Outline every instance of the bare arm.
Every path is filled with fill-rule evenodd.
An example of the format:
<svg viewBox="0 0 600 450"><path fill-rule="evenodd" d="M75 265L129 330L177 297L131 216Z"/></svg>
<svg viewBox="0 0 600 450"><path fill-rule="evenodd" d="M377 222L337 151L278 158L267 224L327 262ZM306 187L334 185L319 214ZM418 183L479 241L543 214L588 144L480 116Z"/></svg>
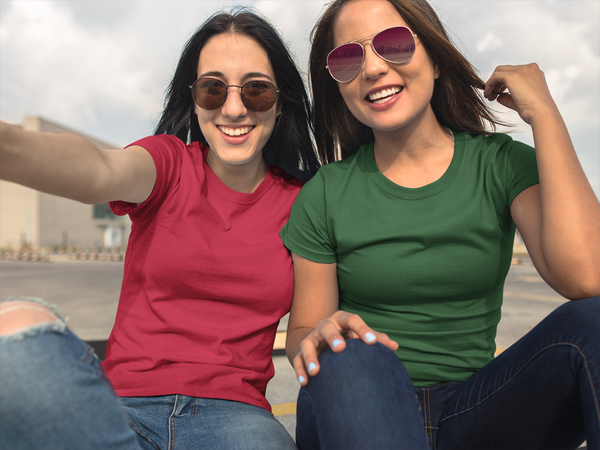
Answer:
<svg viewBox="0 0 600 450"><path fill-rule="evenodd" d="M583 171L563 120L551 96L543 74L536 64L524 66L499 66L486 85L484 96L517 111L532 128L540 181L540 185L530 187L517 196L511 206L512 217L523 238L534 263L541 276L558 292L567 298L574 299L600 295L600 205ZM498 94L508 88L509 93Z"/></svg>
<svg viewBox="0 0 600 450"><path fill-rule="evenodd" d="M101 150L88 140L78 135L33 132L0 122L0 179L14 182L44 192L92 204L115 200L121 200L140 204L151 194L156 178L156 171L152 158L144 148L134 146L123 150Z"/></svg>
<svg viewBox="0 0 600 450"><path fill-rule="evenodd" d="M289 320L286 344L286 353L296 372L296 376L303 386L308 383L308 374L315 376L319 371L318 355L329 346L335 353L345 350L345 338L359 338L371 345L378 341L394 350L399 346L385 334L376 332L367 326L358 315L338 310L337 264L315 263L292 252L294 268L294 297Z"/></svg>

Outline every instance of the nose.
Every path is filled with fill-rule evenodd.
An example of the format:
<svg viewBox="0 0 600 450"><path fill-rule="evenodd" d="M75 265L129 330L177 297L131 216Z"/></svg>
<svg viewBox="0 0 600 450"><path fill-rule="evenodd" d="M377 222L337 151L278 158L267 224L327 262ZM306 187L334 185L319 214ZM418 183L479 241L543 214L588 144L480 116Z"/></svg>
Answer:
<svg viewBox="0 0 600 450"><path fill-rule="evenodd" d="M374 51L371 43L370 42L363 45L365 55L364 56L364 60L362 68L362 77L365 79L376 79L385 74L388 73L389 69L387 62L377 55Z"/></svg>
<svg viewBox="0 0 600 450"><path fill-rule="evenodd" d="M226 100L221 109L222 114L231 118L236 118L241 117L247 115L247 110L243 103L242 98L241 87L237 86L228 86Z"/></svg>

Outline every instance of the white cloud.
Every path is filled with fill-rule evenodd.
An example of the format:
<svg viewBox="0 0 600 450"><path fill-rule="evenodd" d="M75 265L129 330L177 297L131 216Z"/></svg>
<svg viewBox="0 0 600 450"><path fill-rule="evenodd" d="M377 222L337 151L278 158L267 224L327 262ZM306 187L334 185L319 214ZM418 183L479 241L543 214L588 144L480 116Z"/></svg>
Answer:
<svg viewBox="0 0 600 450"><path fill-rule="evenodd" d="M482 53L487 51L491 51L499 48L503 46L503 41L496 37L492 32L488 32L477 44L476 48L479 53Z"/></svg>

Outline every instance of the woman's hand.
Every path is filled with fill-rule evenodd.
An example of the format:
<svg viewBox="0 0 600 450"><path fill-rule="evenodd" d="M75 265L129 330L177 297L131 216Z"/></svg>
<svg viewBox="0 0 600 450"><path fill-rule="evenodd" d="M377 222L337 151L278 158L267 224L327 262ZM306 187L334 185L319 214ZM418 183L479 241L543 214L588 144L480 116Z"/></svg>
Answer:
<svg viewBox="0 0 600 450"><path fill-rule="evenodd" d="M399 345L385 334L377 332L366 325L364 321L357 315L342 311L338 311L329 317L320 321L312 332L300 342L300 351L292 361L298 381L304 386L308 383L308 377L318 375L320 368L318 355L329 347L337 354L346 348L345 339L360 339L369 344L380 343L395 351Z"/></svg>
<svg viewBox="0 0 600 450"><path fill-rule="evenodd" d="M543 73L537 64L532 64L515 66L509 65L498 66L494 71L487 82L483 93L484 97L490 101L496 101L506 107L516 111L526 123L531 124L533 118L539 114L549 112L558 114L558 109L551 95Z"/></svg>

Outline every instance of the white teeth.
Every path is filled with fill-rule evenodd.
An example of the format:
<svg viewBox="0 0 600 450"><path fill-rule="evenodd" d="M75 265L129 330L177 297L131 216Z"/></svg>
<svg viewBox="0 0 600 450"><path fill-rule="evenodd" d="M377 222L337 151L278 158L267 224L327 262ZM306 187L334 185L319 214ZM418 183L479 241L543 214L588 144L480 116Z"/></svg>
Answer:
<svg viewBox="0 0 600 450"><path fill-rule="evenodd" d="M385 89L381 91L370 94L368 97L370 101L376 104L384 103L387 99L389 97L400 92L402 89L399 87L392 87L394 88Z"/></svg>
<svg viewBox="0 0 600 450"><path fill-rule="evenodd" d="M252 130L253 127L249 126L248 127L234 128L229 128L221 126L219 126L220 131L229 136L239 136L244 135L248 133Z"/></svg>

